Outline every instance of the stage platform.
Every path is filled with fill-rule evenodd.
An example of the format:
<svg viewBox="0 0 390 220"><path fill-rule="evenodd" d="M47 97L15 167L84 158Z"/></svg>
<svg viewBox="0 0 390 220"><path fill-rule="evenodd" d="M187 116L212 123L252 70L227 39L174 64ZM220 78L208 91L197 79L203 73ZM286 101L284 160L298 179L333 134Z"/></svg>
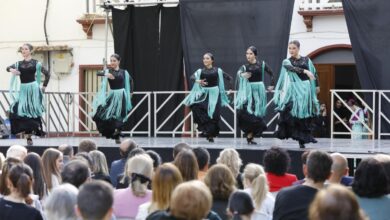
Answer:
<svg viewBox="0 0 390 220"><path fill-rule="evenodd" d="M290 171L301 176L301 167L300 156L305 149L300 149L297 142L292 140L281 140L274 138L256 138L258 145L247 145L246 140L242 138L223 138L225 137L216 138L214 143L209 143L203 138L180 138L160 137L156 138L140 137L131 137L137 142L139 146L147 150L154 150L160 154L164 162L168 162L172 160L172 149L174 145L180 142L185 142L195 147L200 146L207 148L211 156L211 163L214 163L219 153L222 149L231 147L236 149L239 152L244 164L251 162L262 163L263 153L272 146L279 146L287 149L290 154L292 160ZM358 161L363 158L378 153L390 153L390 140L373 140L365 139L361 140L341 139L319 138L317 144L307 144L307 149L317 149L329 152L339 152L345 155L348 159L351 171L352 173ZM41 155L45 149L49 147L57 147L61 144L68 144L75 147L76 153L78 144L82 139L88 138L93 140L97 143L99 150L105 153L109 164L114 160L119 158L118 145L112 140L99 137L52 137L48 138L33 138L34 146L28 147L29 151L36 152ZM18 144L25 145L27 140L21 139L2 139L0 142L0 151L4 153L10 145Z"/></svg>

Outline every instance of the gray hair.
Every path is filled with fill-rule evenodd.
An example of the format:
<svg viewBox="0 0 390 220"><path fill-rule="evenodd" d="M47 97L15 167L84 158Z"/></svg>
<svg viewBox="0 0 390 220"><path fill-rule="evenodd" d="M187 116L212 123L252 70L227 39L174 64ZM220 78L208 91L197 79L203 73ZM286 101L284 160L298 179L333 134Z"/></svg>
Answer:
<svg viewBox="0 0 390 220"><path fill-rule="evenodd" d="M66 183L53 189L50 194L46 199L44 204L44 208L46 216L46 219L67 220L78 220L75 211L75 206L77 202L78 189L74 186L70 184Z"/></svg>

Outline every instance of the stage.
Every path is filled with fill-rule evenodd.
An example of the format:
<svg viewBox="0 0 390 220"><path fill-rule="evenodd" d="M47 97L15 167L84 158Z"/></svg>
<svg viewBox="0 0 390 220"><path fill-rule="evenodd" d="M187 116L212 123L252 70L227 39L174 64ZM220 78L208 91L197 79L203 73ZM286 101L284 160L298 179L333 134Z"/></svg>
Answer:
<svg viewBox="0 0 390 220"><path fill-rule="evenodd" d="M256 138L258 145L247 145L246 140L242 138L216 138L214 143L209 143L203 138L180 138L160 137L156 138L140 137L132 137L138 144L138 145L146 150L154 150L160 154L164 162L168 162L172 160L172 149L174 145L180 142L185 142L195 147L200 146L207 148L211 156L211 163L214 164L219 153L222 149L230 147L235 148L239 152L244 164L251 162L258 163L262 163L263 153L272 146L279 146L287 149L290 154L292 162L290 171L300 176L302 176L300 156L305 149L300 149L296 141L290 140L281 140L274 138ZM352 173L360 159L376 153L390 153L390 140L373 140L365 139L361 140L341 139L319 138L317 144L307 144L306 149L316 149L331 152L339 152L345 155L349 160L350 169ZM98 144L98 149L105 153L109 165L114 160L119 159L119 154L118 145L112 140L99 137L52 137L48 138L33 138L34 146L28 147L29 151L36 152L41 155L45 149L49 147L57 147L61 144L68 144L75 147L76 153L78 144L81 140L87 138L92 139ZM4 153L10 145L18 144L25 145L27 140L21 139L2 139L0 142L0 151Z"/></svg>

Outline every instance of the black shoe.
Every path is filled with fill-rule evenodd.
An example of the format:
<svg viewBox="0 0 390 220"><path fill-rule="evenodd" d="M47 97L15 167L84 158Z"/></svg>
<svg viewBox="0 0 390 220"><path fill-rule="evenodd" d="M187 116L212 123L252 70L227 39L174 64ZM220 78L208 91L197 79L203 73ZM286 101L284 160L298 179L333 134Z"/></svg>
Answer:
<svg viewBox="0 0 390 220"><path fill-rule="evenodd" d="M258 143L253 141L254 138L253 137L251 138L247 138L247 141L248 145L258 145L256 144Z"/></svg>
<svg viewBox="0 0 390 220"><path fill-rule="evenodd" d="M207 139L210 143L214 143L214 138L212 137L208 137Z"/></svg>
<svg viewBox="0 0 390 220"><path fill-rule="evenodd" d="M317 143L318 141L316 139L312 138L311 141L313 143Z"/></svg>
<svg viewBox="0 0 390 220"><path fill-rule="evenodd" d="M305 144L302 142L300 142L299 145L300 148L303 149L305 148Z"/></svg>
<svg viewBox="0 0 390 220"><path fill-rule="evenodd" d="M31 137L27 138L26 137L27 142L27 146L33 146L33 142Z"/></svg>
<svg viewBox="0 0 390 220"><path fill-rule="evenodd" d="M117 144L121 144L120 138L119 137L115 139L115 143Z"/></svg>

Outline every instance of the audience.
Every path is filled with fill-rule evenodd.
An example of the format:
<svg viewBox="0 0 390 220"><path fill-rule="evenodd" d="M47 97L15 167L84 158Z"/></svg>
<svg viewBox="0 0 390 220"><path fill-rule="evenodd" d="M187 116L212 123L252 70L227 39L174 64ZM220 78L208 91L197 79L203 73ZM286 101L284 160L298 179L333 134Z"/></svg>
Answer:
<svg viewBox="0 0 390 220"><path fill-rule="evenodd" d="M229 199L228 212L231 217L232 220L268 220L272 219L272 217L270 218L259 213L254 212L255 208L253 204L253 202L249 194L243 191L239 190L232 193Z"/></svg>
<svg viewBox="0 0 390 220"><path fill-rule="evenodd" d="M191 146L189 144L185 143L181 142L183 143L180 143L176 144L173 148L173 159L174 161L176 157L181 151L186 150L191 150Z"/></svg>
<svg viewBox="0 0 390 220"><path fill-rule="evenodd" d="M179 170L181 173L184 182L185 181L196 180L198 177L198 169L199 171L198 164L196 158L194 154L191 150L184 150L179 153L176 157L173 163Z"/></svg>
<svg viewBox="0 0 390 220"><path fill-rule="evenodd" d="M30 167L32 169L33 173L34 180L33 185L32 192L39 197L39 200L41 200L46 196L47 192L44 176L43 171L43 165L41 157L36 153L30 151L24 159L24 163Z"/></svg>
<svg viewBox="0 0 390 220"><path fill-rule="evenodd" d="M45 206L44 204L46 217L49 220L78 220L75 212L75 208L77 201L78 189L74 186L70 184L66 183L59 186L52 190L51 194L45 199Z"/></svg>
<svg viewBox="0 0 390 220"><path fill-rule="evenodd" d="M113 185L115 188L117 185L117 181L118 175L122 174L124 172L124 168L129 154L133 149L137 148L137 144L131 139L126 139L121 142L119 149L119 151L121 159L113 161L111 164L110 174L110 178Z"/></svg>
<svg viewBox="0 0 390 220"><path fill-rule="evenodd" d="M73 158L74 154L74 152L73 147L67 144L63 144L58 147L58 150L62 152L63 156L63 163L66 164Z"/></svg>
<svg viewBox="0 0 390 220"><path fill-rule="evenodd" d="M380 162L383 166L386 173L389 185L390 185L390 155L384 154L378 154L373 157ZM389 189L390 190L390 186ZM390 191L388 192L390 193Z"/></svg>
<svg viewBox="0 0 390 220"><path fill-rule="evenodd" d="M96 144L93 140L89 139L85 139L83 140L79 143L79 144L77 153L81 153L84 152L89 153L90 151L97 150L97 146Z"/></svg>
<svg viewBox="0 0 390 220"><path fill-rule="evenodd" d="M10 189L9 189L7 180L10 169L16 164L18 164L22 163L22 161L18 159L13 157L10 157L5 160L3 165L2 168L2 174L0 177L0 196L5 196L10 194Z"/></svg>
<svg viewBox="0 0 390 220"><path fill-rule="evenodd" d="M331 175L328 181L326 182L329 184L341 184L342 178L347 175L348 175L349 171L348 162L346 158L346 157L339 153L332 153L331 155L332 159L333 163L332 161Z"/></svg>
<svg viewBox="0 0 390 220"><path fill-rule="evenodd" d="M27 155L27 148L23 147L25 146L17 145L13 145L9 147L6 153L6 158L12 157L20 160L23 161L24 157L28 156Z"/></svg>
<svg viewBox="0 0 390 220"><path fill-rule="evenodd" d="M196 157L198 165L199 170L198 174L198 178L199 180L203 180L209 167L210 161L210 155L206 148L202 147L197 147L193 149L193 151Z"/></svg>
<svg viewBox="0 0 390 220"><path fill-rule="evenodd" d="M142 150L144 149L138 147L129 152L129 153L125 167L123 173L117 176L117 182L116 189L123 189L128 187L130 183L131 176L129 176L129 174L128 170L129 166L127 166L127 164L131 158L137 155L147 155L145 150ZM149 185L150 187L150 184Z"/></svg>
<svg viewBox="0 0 390 220"><path fill-rule="evenodd" d="M154 170L159 166L162 164L162 160L159 154L156 152L152 150L147 150L146 153L147 154L150 156L153 161L153 166Z"/></svg>
<svg viewBox="0 0 390 220"><path fill-rule="evenodd" d="M82 153L78 153L71 159L78 159L84 161L88 166L91 171L93 170L93 164L91 156L90 157L89 153L85 152L80 152Z"/></svg>
<svg viewBox="0 0 390 220"><path fill-rule="evenodd" d="M61 175L62 183L68 183L78 188L83 184L89 180L91 176L91 173L89 168L86 162L82 160L76 159L74 159L64 166L63 170L61 171Z"/></svg>
<svg viewBox="0 0 390 220"><path fill-rule="evenodd" d="M48 191L50 192L50 191L61 183L61 178L60 174L63 164L63 160L62 153L58 150L53 148L49 148L44 151L44 152L42 156L43 168L43 172L46 185Z"/></svg>
<svg viewBox="0 0 390 220"><path fill-rule="evenodd" d="M111 180L109 174L106 158L104 154L100 151L96 150L89 152L89 154L92 160L92 172L93 174L92 179L97 180L102 180L107 182L111 184Z"/></svg>
<svg viewBox="0 0 390 220"><path fill-rule="evenodd" d="M295 181L293 184L294 185L299 185L304 183L305 181L305 179L307 175L306 170L307 170L306 166L307 160L307 158L310 152L310 150L308 150L304 151L301 155L302 168L302 172L304 176L304 178L300 180Z"/></svg>
<svg viewBox="0 0 390 220"><path fill-rule="evenodd" d="M243 185L242 174L240 173L240 169L242 165L242 161L238 153L235 149L231 148L227 148L220 152L219 156L216 160L217 164L223 164L227 166L229 168L233 175L236 181L236 185L238 189L243 189Z"/></svg>

